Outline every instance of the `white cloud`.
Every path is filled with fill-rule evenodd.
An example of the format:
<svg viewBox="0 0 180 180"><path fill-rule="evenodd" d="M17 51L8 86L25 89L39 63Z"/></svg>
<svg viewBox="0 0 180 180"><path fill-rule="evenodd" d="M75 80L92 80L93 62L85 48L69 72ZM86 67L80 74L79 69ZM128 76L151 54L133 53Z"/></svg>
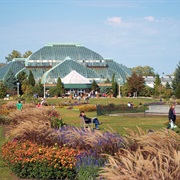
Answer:
<svg viewBox="0 0 180 180"><path fill-rule="evenodd" d="M156 21L154 17L152 16L147 16L145 17L144 18L144 19L151 22Z"/></svg>
<svg viewBox="0 0 180 180"><path fill-rule="evenodd" d="M132 23L127 23L123 22L121 17L108 17L106 20L105 24L106 24L113 27L127 27L125 28L130 27L132 26Z"/></svg>

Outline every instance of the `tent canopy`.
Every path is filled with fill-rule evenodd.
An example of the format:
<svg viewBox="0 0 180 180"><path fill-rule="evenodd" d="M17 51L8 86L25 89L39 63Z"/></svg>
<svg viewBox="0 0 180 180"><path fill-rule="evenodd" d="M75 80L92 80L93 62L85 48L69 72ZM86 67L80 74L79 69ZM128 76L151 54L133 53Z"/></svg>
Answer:
<svg viewBox="0 0 180 180"><path fill-rule="evenodd" d="M68 75L63 78L62 77L62 82L65 84L91 84L91 82L86 78L74 70L72 71L68 74Z"/></svg>

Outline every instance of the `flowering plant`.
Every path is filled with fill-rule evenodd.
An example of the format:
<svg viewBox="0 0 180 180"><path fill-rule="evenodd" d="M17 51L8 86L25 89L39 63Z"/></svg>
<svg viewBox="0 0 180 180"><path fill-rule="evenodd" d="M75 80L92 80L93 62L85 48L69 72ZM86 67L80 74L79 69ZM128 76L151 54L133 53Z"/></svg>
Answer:
<svg viewBox="0 0 180 180"><path fill-rule="evenodd" d="M63 122L62 118L60 116L57 111L53 110L51 111L49 111L48 114L50 118L51 128L55 128L58 129L63 126L66 125L65 122Z"/></svg>
<svg viewBox="0 0 180 180"><path fill-rule="evenodd" d="M3 159L16 175L21 178L26 178L49 179L53 179L62 178L62 179L75 177L76 173L75 169L76 161L75 157L80 153L76 150L65 146L63 147L58 147L56 143L53 147L49 147L30 142L31 141L12 141L7 143L2 146L2 157Z"/></svg>

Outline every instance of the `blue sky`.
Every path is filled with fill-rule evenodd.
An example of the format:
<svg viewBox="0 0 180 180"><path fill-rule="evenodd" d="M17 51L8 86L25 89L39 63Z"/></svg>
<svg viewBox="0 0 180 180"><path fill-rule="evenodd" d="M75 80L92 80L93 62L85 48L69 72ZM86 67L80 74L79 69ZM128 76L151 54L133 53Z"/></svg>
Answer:
<svg viewBox="0 0 180 180"><path fill-rule="evenodd" d="M0 62L5 62L5 57L15 49L23 54L26 51L30 50L34 52L38 50L48 43L79 43L103 56L105 58L112 58L113 60L130 68L138 66L149 66L154 68L154 72L160 75L165 74L171 74L175 71L180 60L180 0L0 0Z"/></svg>

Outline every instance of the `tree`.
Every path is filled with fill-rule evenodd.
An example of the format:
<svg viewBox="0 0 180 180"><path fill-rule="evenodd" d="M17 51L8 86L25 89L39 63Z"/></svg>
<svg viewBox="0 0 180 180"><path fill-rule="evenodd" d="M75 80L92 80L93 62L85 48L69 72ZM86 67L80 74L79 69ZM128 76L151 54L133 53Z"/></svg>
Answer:
<svg viewBox="0 0 180 180"><path fill-rule="evenodd" d="M93 91L99 91L99 87L95 80L93 80L91 88Z"/></svg>
<svg viewBox="0 0 180 180"><path fill-rule="evenodd" d="M139 75L134 72L133 72L131 76L128 78L127 79L127 84L128 92L131 94L136 94L137 97L137 94L144 90L145 86L145 82L144 78L140 75Z"/></svg>
<svg viewBox="0 0 180 180"><path fill-rule="evenodd" d="M170 82L166 82L165 88L167 89L171 89L171 87L169 83Z"/></svg>
<svg viewBox="0 0 180 180"><path fill-rule="evenodd" d="M56 96L57 92L57 90L56 92L57 87L50 87L49 92L50 97Z"/></svg>
<svg viewBox="0 0 180 180"><path fill-rule="evenodd" d="M25 79L27 79L28 76L27 75L25 71L20 72L17 76L17 78L20 84L22 84Z"/></svg>
<svg viewBox="0 0 180 180"><path fill-rule="evenodd" d="M10 94L14 94L15 89L16 91L17 85L17 78L16 80L15 75L11 69L7 72L7 73L4 79L4 84L8 89L9 91L10 89Z"/></svg>
<svg viewBox="0 0 180 180"><path fill-rule="evenodd" d="M33 86L34 88L35 84L35 81L34 76L31 70L29 72L28 80L29 84Z"/></svg>
<svg viewBox="0 0 180 180"><path fill-rule="evenodd" d="M174 91L175 92L179 85L180 79L180 61L179 64L178 64L174 74L174 79L172 81L172 87Z"/></svg>
<svg viewBox="0 0 180 180"><path fill-rule="evenodd" d="M132 72L133 70L136 74L144 76L155 76L154 69L152 67L148 66L143 66L145 67L141 66L137 66L137 67L132 68Z"/></svg>
<svg viewBox="0 0 180 180"><path fill-rule="evenodd" d="M27 51L23 54L23 58L27 58L33 53L31 51Z"/></svg>
<svg viewBox="0 0 180 180"><path fill-rule="evenodd" d="M22 87L23 82L27 79L28 76L27 76L26 72L23 71L21 72L17 75L17 77L19 84L19 94L22 95L23 94Z"/></svg>
<svg viewBox="0 0 180 180"><path fill-rule="evenodd" d="M108 77L104 83L110 83L110 79L109 81Z"/></svg>
<svg viewBox="0 0 180 180"><path fill-rule="evenodd" d="M0 98L4 98L6 96L7 92L7 87L2 83L0 83Z"/></svg>
<svg viewBox="0 0 180 180"><path fill-rule="evenodd" d="M117 97L118 91L118 85L116 81L115 80L115 74L113 74L112 79L112 88L113 96L116 97Z"/></svg>
<svg viewBox="0 0 180 180"><path fill-rule="evenodd" d="M33 91L36 95L37 94L38 97L43 97L44 93L44 88L42 84L41 85L41 80L39 80L39 83L38 83L34 86Z"/></svg>
<svg viewBox="0 0 180 180"><path fill-rule="evenodd" d="M179 82L177 88L176 86L175 94L176 98L180 99L180 84Z"/></svg>
<svg viewBox="0 0 180 180"><path fill-rule="evenodd" d="M64 88L63 84L61 80L61 78L58 78L56 89L56 94L58 97L62 95L64 92Z"/></svg>
<svg viewBox="0 0 180 180"><path fill-rule="evenodd" d="M15 58L23 58L21 57L25 58L29 57L32 53L31 51L26 51L22 56L21 53L19 51L15 50L13 50L10 55L9 53L7 57L5 57L6 61L7 62L11 61Z"/></svg>
<svg viewBox="0 0 180 180"><path fill-rule="evenodd" d="M29 83L28 79L25 79L23 82L22 86L21 87L23 94L30 95L34 94L33 93L33 88L31 84Z"/></svg>
<svg viewBox="0 0 180 180"><path fill-rule="evenodd" d="M155 95L157 96L161 94L162 92L162 87L161 80L159 76L159 74L156 74L154 83Z"/></svg>
<svg viewBox="0 0 180 180"><path fill-rule="evenodd" d="M11 61L15 58L21 58L22 57L20 52L16 50L13 50L11 54L10 54L6 57L5 58L7 62Z"/></svg>

